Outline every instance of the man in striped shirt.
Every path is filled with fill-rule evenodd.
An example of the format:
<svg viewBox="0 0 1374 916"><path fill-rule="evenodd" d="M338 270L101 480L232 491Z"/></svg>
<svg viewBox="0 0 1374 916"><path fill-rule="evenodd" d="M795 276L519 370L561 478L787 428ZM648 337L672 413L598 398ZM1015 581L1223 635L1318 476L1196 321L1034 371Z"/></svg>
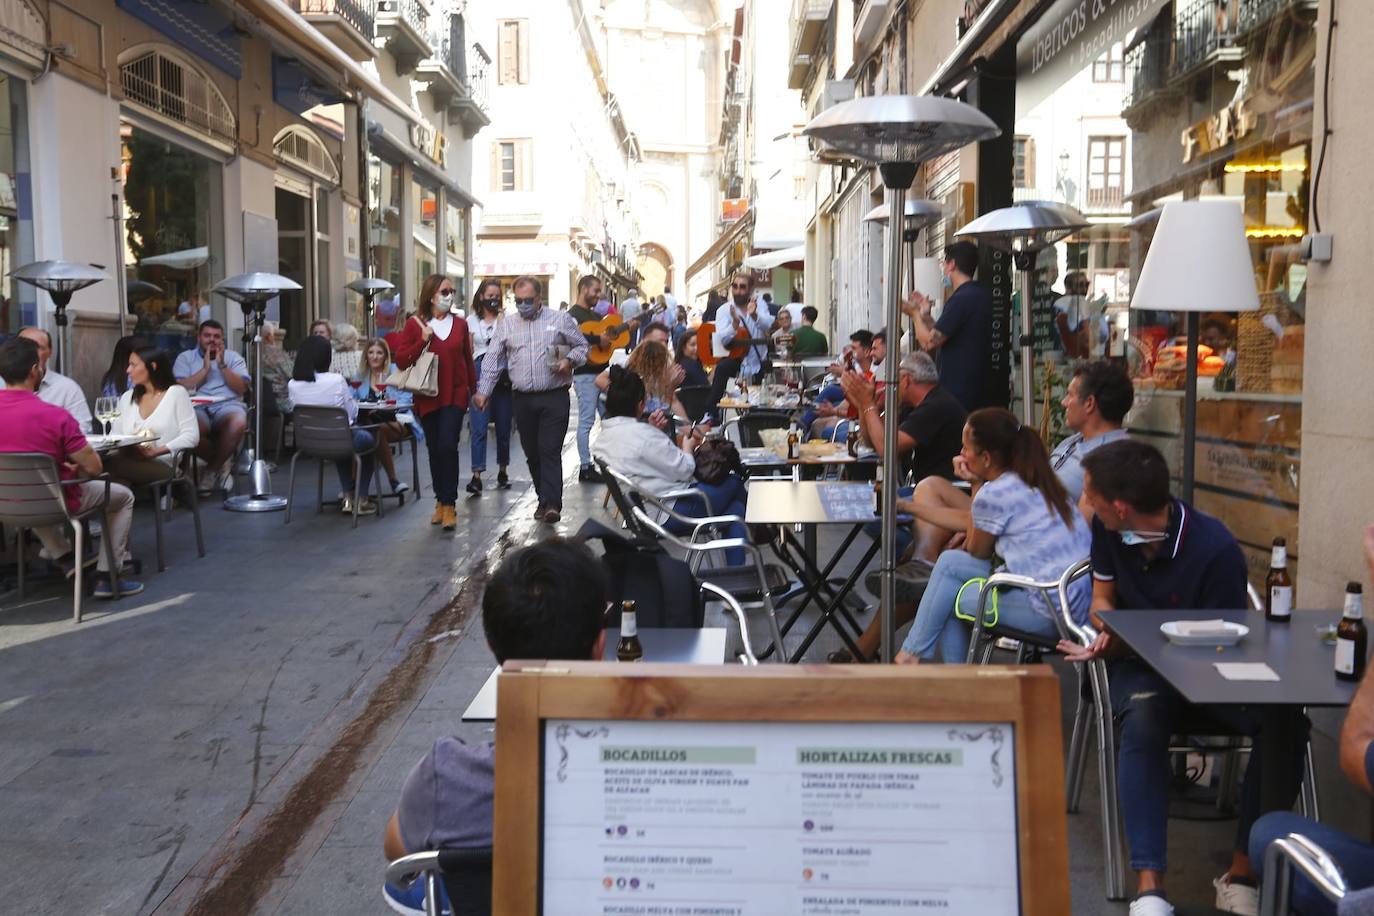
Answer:
<svg viewBox="0 0 1374 916"><path fill-rule="evenodd" d="M496 324L486 356L474 402L479 409L484 409L500 375L500 366L505 364L512 384L514 418L538 498L535 518L553 525L561 519L562 495L561 448L568 429L570 410L569 389L574 368L586 361L589 345L570 314L543 307L540 283L532 277L521 277L512 285L518 314L503 316Z"/></svg>

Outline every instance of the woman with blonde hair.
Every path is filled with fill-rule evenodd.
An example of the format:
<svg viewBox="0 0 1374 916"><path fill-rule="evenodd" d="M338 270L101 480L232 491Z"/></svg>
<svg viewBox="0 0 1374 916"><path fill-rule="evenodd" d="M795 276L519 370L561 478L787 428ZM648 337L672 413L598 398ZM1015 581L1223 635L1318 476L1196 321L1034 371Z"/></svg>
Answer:
<svg viewBox="0 0 1374 916"><path fill-rule="evenodd" d="M470 333L465 320L455 318L455 286L446 275L432 274L424 281L415 314L406 319L403 328L387 336L397 366L404 369L413 366L426 350L438 358L437 394L433 396L418 394L414 396L414 405L424 431L437 506L430 522L452 532L456 527L456 503L460 470L459 443L463 419L477 384Z"/></svg>
<svg viewBox="0 0 1374 916"><path fill-rule="evenodd" d="M396 400L398 408L410 408L413 402L411 393L387 386L387 379L396 371L390 348L384 339L376 338L367 341L363 349L362 366L358 379L360 383L353 388L355 397L364 402L384 397ZM400 421L393 418L378 425L377 434L383 444L378 451L378 458L388 477L392 493L398 495L405 493L411 488L398 478L390 445L406 439L406 429Z"/></svg>
<svg viewBox="0 0 1374 916"><path fill-rule="evenodd" d="M646 391L646 412L650 414L660 410L676 416L687 416L676 396L675 360L667 346L655 340L645 340L631 352L626 368L634 372L643 380Z"/></svg>

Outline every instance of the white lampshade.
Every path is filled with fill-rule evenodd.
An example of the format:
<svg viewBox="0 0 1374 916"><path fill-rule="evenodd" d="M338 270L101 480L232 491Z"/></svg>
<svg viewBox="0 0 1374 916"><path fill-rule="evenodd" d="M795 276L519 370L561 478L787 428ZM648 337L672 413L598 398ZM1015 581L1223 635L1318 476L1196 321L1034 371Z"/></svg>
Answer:
<svg viewBox="0 0 1374 916"><path fill-rule="evenodd" d="M1244 228L1243 213L1238 203L1225 200L1172 201L1165 204L1130 304L1130 308L1162 311L1225 312L1253 311L1259 309L1254 270Z"/></svg>

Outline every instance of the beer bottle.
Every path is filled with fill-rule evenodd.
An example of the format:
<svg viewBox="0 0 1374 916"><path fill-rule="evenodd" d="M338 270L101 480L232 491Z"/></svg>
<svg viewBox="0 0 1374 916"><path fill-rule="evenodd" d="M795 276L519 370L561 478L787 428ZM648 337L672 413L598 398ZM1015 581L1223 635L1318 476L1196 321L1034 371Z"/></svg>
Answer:
<svg viewBox="0 0 1374 916"><path fill-rule="evenodd" d="M1357 682L1362 677L1366 659L1367 637L1366 625L1363 618L1362 587L1359 582L1351 582L1347 584L1343 615L1336 632L1335 663L1335 674L1338 679Z"/></svg>
<svg viewBox="0 0 1374 916"><path fill-rule="evenodd" d="M635 601L631 600L622 601L622 614L619 639L616 652L618 662L638 662L642 660L643 652L641 643L637 634L636 611Z"/></svg>
<svg viewBox="0 0 1374 916"><path fill-rule="evenodd" d="M882 493L883 481L883 470L882 465L880 462L877 468L874 486L874 493L875 503L874 514L881 517L883 513L883 497Z"/></svg>
<svg viewBox="0 0 1374 916"><path fill-rule="evenodd" d="M847 437L847 451L850 458L857 458L858 454L859 438L857 423L859 421L852 421L849 425Z"/></svg>
<svg viewBox="0 0 1374 916"><path fill-rule="evenodd" d="M1266 579L1265 604L1265 615L1268 620L1278 622L1290 622L1293 603L1293 585L1287 569L1287 559L1286 540L1282 537L1278 537L1273 540L1270 569Z"/></svg>
<svg viewBox="0 0 1374 916"><path fill-rule="evenodd" d="M800 437L796 426L791 426L787 436L787 458L790 462L799 460L801 456L800 445Z"/></svg>

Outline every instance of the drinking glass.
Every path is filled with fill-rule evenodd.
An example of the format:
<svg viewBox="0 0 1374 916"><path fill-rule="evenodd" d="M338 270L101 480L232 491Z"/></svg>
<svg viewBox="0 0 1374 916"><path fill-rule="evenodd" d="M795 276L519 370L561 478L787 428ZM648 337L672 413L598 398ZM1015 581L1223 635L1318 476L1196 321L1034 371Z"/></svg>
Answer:
<svg viewBox="0 0 1374 916"><path fill-rule="evenodd" d="M379 400L385 401L387 397L387 383L383 382L379 382L374 384L375 389Z"/></svg>
<svg viewBox="0 0 1374 916"><path fill-rule="evenodd" d="M101 424L105 435L108 436L110 431L110 423L114 416L115 407L117 403L114 398L106 396L99 396L95 402L95 413L96 417Z"/></svg>

